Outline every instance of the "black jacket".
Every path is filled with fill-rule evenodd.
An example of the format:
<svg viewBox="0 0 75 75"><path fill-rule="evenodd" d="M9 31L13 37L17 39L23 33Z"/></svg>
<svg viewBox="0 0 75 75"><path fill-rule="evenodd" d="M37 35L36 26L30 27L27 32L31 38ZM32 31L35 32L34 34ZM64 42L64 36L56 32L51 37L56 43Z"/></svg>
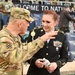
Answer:
<svg viewBox="0 0 75 75"><path fill-rule="evenodd" d="M58 27L60 28L65 27L69 27L69 21L74 21L75 23L75 19L73 19L68 11L64 10L60 12L62 13L60 15Z"/></svg>
<svg viewBox="0 0 75 75"><path fill-rule="evenodd" d="M68 59L68 53L67 48L66 39L65 35L61 32L59 31L58 35L54 37L56 37L56 39L52 40L50 40L48 44L46 41L44 47L35 54L32 58L32 60L31 58L28 62L30 63L30 65L27 75L60 75L60 73L59 68L63 66L63 64L64 66ZM45 58L49 60L51 62L56 62L58 66L58 67L53 73L49 73L45 68L39 68L35 65L35 61L39 58ZM41 35L45 34L45 31L41 28L36 28L38 29L34 29L35 35L34 37L31 36L31 32L28 39L28 42L32 41L32 38L35 39L38 37L43 36ZM56 46L54 46L54 41L58 42L56 41L58 41L62 43L61 48L60 46L58 50L57 51Z"/></svg>

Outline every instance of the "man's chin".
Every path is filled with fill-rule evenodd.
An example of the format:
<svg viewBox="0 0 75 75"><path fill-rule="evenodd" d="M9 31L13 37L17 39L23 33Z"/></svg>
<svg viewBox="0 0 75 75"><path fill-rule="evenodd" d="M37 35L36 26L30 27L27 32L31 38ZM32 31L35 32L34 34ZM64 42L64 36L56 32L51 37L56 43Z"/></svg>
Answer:
<svg viewBox="0 0 75 75"><path fill-rule="evenodd" d="M20 36L24 36L24 34L20 34Z"/></svg>

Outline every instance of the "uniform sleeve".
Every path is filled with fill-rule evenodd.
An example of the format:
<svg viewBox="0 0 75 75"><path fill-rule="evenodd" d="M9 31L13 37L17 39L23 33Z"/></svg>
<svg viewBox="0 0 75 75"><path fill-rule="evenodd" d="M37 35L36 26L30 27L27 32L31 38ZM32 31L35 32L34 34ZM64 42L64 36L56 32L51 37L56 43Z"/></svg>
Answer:
<svg viewBox="0 0 75 75"><path fill-rule="evenodd" d="M15 50L15 49L14 45L10 42L10 38L9 41L6 41L7 37L3 37L1 38L0 36L0 57L7 61L9 61L10 57L10 53Z"/></svg>
<svg viewBox="0 0 75 75"><path fill-rule="evenodd" d="M40 50L40 47L41 49L44 45L44 42L39 38L37 38L37 39L27 44L29 45L27 45L28 51L24 59L24 61L28 60L29 59L39 50Z"/></svg>
<svg viewBox="0 0 75 75"><path fill-rule="evenodd" d="M31 58L31 59L27 61L30 65L32 63L35 64L35 61L38 59L34 57Z"/></svg>
<svg viewBox="0 0 75 75"><path fill-rule="evenodd" d="M37 39L27 44L23 44L22 47L18 48L16 49L18 50L13 50L10 54L10 62L11 62L15 63L20 62L18 63L29 60L39 49L40 51L40 47L41 49L44 45L43 41L39 38L37 38Z"/></svg>
<svg viewBox="0 0 75 75"><path fill-rule="evenodd" d="M40 37L33 41L27 44L24 43L23 45L22 42L20 46L17 46L17 44L8 42L4 40L6 37L2 37L1 39L0 37L0 56L4 58L10 62L11 63L19 63L27 60L31 58L38 50L44 46L44 42L40 39ZM9 38L9 40L10 40L10 39Z"/></svg>
<svg viewBox="0 0 75 75"><path fill-rule="evenodd" d="M55 63L57 63L58 68L60 68L66 64L68 60L68 49L66 39L66 35L64 39L63 42L64 40L62 48L60 51L60 55L59 60Z"/></svg>

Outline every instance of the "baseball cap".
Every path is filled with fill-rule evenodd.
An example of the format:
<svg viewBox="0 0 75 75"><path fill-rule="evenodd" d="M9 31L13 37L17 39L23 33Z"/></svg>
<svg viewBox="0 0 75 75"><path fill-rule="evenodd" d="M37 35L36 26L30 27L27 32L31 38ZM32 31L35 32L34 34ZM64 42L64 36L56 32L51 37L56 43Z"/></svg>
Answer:
<svg viewBox="0 0 75 75"><path fill-rule="evenodd" d="M31 17L30 16L30 11L26 9L17 7L13 7L11 10L10 16L11 16L16 19L24 19L30 22L34 21L35 20Z"/></svg>

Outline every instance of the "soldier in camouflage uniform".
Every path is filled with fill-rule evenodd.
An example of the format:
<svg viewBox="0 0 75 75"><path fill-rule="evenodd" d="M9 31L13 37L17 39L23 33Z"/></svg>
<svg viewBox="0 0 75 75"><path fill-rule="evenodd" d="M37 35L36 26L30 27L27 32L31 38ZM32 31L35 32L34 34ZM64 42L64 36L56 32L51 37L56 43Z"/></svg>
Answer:
<svg viewBox="0 0 75 75"><path fill-rule="evenodd" d="M27 10L22 8L14 7L16 8L12 8L9 21L8 25L3 27L3 28L0 32L0 75L23 75L22 72L23 71L22 67L23 61L25 61L31 58L38 50L44 46L44 42L48 39L51 38L49 39L53 39L55 38L54 35L57 35L58 32L56 31L51 32L44 35L29 43L22 43L19 36L20 34L21 36L24 35L29 25L30 24L28 23L33 21L33 18L30 17L30 12ZM32 33L32 35L33 37L35 33Z"/></svg>
<svg viewBox="0 0 75 75"><path fill-rule="evenodd" d="M10 10L13 6L14 8L14 5L11 1L7 0L3 0L5 1L0 2L0 12L2 12L2 18L3 24L1 25L6 25L8 23L10 14Z"/></svg>

